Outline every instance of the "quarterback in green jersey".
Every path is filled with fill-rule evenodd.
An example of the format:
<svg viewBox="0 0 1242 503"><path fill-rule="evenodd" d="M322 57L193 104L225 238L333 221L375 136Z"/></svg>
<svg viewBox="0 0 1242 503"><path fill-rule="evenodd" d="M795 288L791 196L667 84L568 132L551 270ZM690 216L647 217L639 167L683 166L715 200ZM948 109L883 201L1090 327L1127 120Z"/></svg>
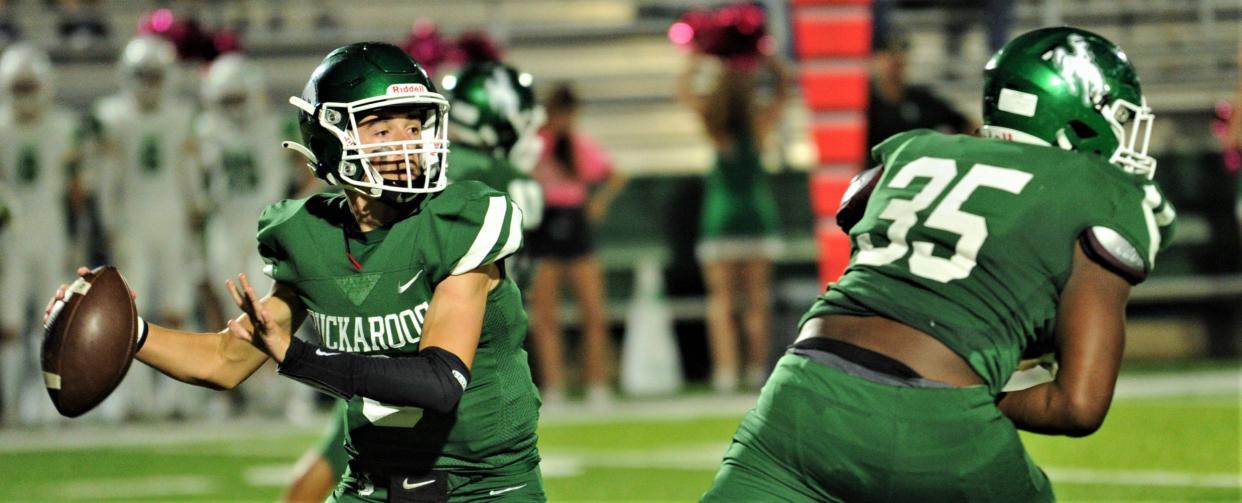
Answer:
<svg viewBox="0 0 1242 503"><path fill-rule="evenodd" d="M528 324L517 287L506 274L503 260L522 246L521 212L508 197L477 182L446 183L448 104L419 65L397 47L382 43L355 43L332 51L315 70L301 96L289 100L299 111L303 144L285 143L308 158L317 177L346 190L268 205L259 218L258 241L266 272L275 282L271 293L260 299L243 274L226 285L244 314L219 333L186 333L143 323L138 359L180 380L222 389L238 385L269 357L277 361L280 374L304 382L346 402L343 417L348 470L330 499L337 501L470 501L503 497L517 501L544 501L535 432L539 402L522 345ZM312 345L290 336L307 317L317 325L324 345Z"/></svg>
<svg viewBox="0 0 1242 503"><path fill-rule="evenodd" d="M499 62L480 62L467 64L454 74L444 78L442 87L453 111L450 115L448 135L452 145L448 157L451 168L447 173L449 183L476 180L507 194L522 211L523 228L528 230L538 226L541 220L543 200L541 187L529 176L543 145L537 132L543 121L543 110L535 101L532 76ZM338 420L329 424L322 441L303 455L295 469L295 476L282 497L283 501L302 501L322 499L345 474L347 455L344 442L346 424ZM508 268L512 277L521 262L515 260Z"/></svg>
<svg viewBox="0 0 1242 503"><path fill-rule="evenodd" d="M1053 501L1051 485L1020 443L1017 430L1082 437L1098 430L1109 408L1125 341L1124 311L1131 286L1146 279L1161 248L1169 239L1175 214L1151 179L1157 162L1146 153L1152 117L1130 60L1116 45L1094 33L1063 26L1032 31L1013 39L986 64L983 97L984 127L980 138L916 130L895 135L872 150L880 166L862 176L846 196L837 220L853 240L851 264L803 316L797 341L783 358L735 434L705 501ZM1053 351L1061 367L1052 382L1005 394L1001 391L1021 360Z"/></svg>

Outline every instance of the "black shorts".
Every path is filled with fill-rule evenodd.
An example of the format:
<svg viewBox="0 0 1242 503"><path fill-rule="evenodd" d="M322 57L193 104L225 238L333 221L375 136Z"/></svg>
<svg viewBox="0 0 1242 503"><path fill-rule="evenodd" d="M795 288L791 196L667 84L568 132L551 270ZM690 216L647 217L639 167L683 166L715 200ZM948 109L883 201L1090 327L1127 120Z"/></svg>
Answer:
<svg viewBox="0 0 1242 503"><path fill-rule="evenodd" d="M550 207L545 209L541 224L526 237L526 249L533 257L565 260L578 258L590 254L593 250L590 227L584 209L580 207Z"/></svg>

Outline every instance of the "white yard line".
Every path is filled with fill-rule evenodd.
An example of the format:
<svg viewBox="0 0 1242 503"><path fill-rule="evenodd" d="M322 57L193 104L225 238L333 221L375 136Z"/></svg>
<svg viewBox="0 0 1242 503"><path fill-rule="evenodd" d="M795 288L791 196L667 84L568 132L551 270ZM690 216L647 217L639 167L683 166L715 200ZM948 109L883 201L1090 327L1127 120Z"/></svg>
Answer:
<svg viewBox="0 0 1242 503"><path fill-rule="evenodd" d="M724 445L704 444L651 451L629 450L545 450L541 466L545 478L571 477L581 475L588 467L613 468L640 468L712 470L718 467L724 453ZM1225 488L1242 489L1242 475L1231 473L1202 473L1159 470L1114 470L1050 467L1044 467L1045 472L1054 483L1102 485Z"/></svg>
<svg viewBox="0 0 1242 503"><path fill-rule="evenodd" d="M566 406L541 410L540 424L555 425L601 423L625 421L659 420L690 420L711 417L737 417L754 407L759 394L738 394L725 396L709 395L696 395L676 396L646 399L619 400L607 407L593 408L584 404L571 404Z"/></svg>
<svg viewBox="0 0 1242 503"><path fill-rule="evenodd" d="M219 491L219 485L209 477L193 475L168 475L166 476L114 478L100 478L73 480L58 482L55 486L44 489L54 499L96 500L105 499L130 499L142 497L181 496L189 496L211 494Z"/></svg>
<svg viewBox="0 0 1242 503"><path fill-rule="evenodd" d="M1177 487L1230 488L1242 489L1242 475L1226 473L1197 473L1154 470L1132 471L1071 468L1043 468L1047 475L1054 483L1063 483L1093 485L1156 486Z"/></svg>
<svg viewBox="0 0 1242 503"><path fill-rule="evenodd" d="M1242 368L1241 369L1225 370L1123 376L1118 380L1115 395L1119 399L1134 398L1180 397L1226 395L1232 395L1242 401Z"/></svg>
<svg viewBox="0 0 1242 503"><path fill-rule="evenodd" d="M286 464L275 464L253 465L245 468L242 473L243 478L248 485L255 487L283 487L293 479L294 471L294 463L288 463Z"/></svg>
<svg viewBox="0 0 1242 503"><path fill-rule="evenodd" d="M278 420L245 420L217 423L200 422L105 425L89 423L43 429L21 430L0 430L0 453L83 449L170 446L207 442L252 439L259 440L268 437L322 431L322 426L296 426ZM326 424L326 415L320 424Z"/></svg>

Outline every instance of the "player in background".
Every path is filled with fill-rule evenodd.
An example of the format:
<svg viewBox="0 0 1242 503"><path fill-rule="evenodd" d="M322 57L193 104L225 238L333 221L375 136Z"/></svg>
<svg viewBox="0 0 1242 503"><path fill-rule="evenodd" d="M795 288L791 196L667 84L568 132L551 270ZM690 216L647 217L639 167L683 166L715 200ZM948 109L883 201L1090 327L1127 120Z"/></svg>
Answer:
<svg viewBox="0 0 1242 503"><path fill-rule="evenodd" d="M1059 27L1032 31L1014 39L988 62L984 74L982 138L915 130L893 136L872 151L880 167L861 175L860 185L875 176L868 201L852 200L869 191L847 193L838 219L853 241L852 263L803 316L799 336L764 387L757 405L744 418L704 501L1053 501L1052 485L1024 450L1016 430L1083 437L1099 429L1109 408L1124 348L1125 308L1131 286L1144 280L1154 267L1156 254L1168 241L1175 214L1151 179L1157 162L1146 153L1153 116L1129 59L1114 43L1082 29ZM1061 368L1052 382L1004 394L1002 388L1023 358L1054 351Z"/></svg>
<svg viewBox="0 0 1242 503"><path fill-rule="evenodd" d="M476 62L465 65L454 74L443 78L443 87L453 109L449 126L449 136L454 146L449 155L451 169L447 173L451 182L466 180L478 180L499 191L505 192L522 209L524 230L530 231L540 224L543 212L543 195L539 184L530 177L543 149L543 142L538 132L545 120L544 111L535 98L533 76L500 62Z"/></svg>
<svg viewBox="0 0 1242 503"><path fill-rule="evenodd" d="M272 280L262 275L263 262L253 244L234 237L253 233L255 219L267 204L284 198L295 172L288 151L280 146L285 130L280 116L272 112L267 102L267 90L261 68L242 54L230 53L215 59L204 76L201 92L204 109L195 120L194 129L199 155L199 161L207 182L205 244L207 271L209 277L226 277L237 271L245 272L258 292L270 290ZM308 420L312 407L312 390L276 376L271 365L262 367L241 389L248 410L267 413L283 413L294 422ZM231 305L231 299L224 290L211 289L220 307ZM226 400L218 403L228 404L227 397L221 394L212 400Z"/></svg>
<svg viewBox="0 0 1242 503"><path fill-rule="evenodd" d="M0 57L0 146L0 186L5 187L13 213L7 239L0 240L0 285L5 293L0 298L0 400L3 413L0 424L44 422L57 416L48 406L40 375L38 326L33 315L45 287L69 268L70 235L66 231L69 191L72 175L69 168L77 141L78 121L72 113L54 104L54 73L47 54L33 45L21 43L8 46Z"/></svg>
<svg viewBox="0 0 1242 503"><path fill-rule="evenodd" d="M271 357L281 373L348 402L343 417L349 469L332 497L337 501L463 500L501 496L514 501L544 500L535 433L539 403L522 345L527 322L517 287L506 274L503 260L522 247L521 212L509 198L477 181L446 184L448 104L415 61L390 43L357 43L333 50L312 74L302 96L289 99L298 108L304 144L286 143L307 157L319 177L346 190L268 205L259 218L258 248L275 283L270 294L260 300L244 274L226 284L244 314L219 333L190 333L143 322L138 359L180 380L213 388L233 388ZM290 337L308 316L318 327L325 344L315 345Z"/></svg>
<svg viewBox="0 0 1242 503"><path fill-rule="evenodd" d="M450 183L473 180L481 181L496 190L507 193L522 211L524 230L538 226L543 204L541 187L529 176L543 147L538 131L543 121L543 111L535 99L532 76L500 62L475 62L466 65L442 80L442 87L453 111L450 115L448 135L452 146L448 156L450 169L446 173ZM345 471L344 424L334 420L326 429L319 443L303 455L296 464L293 479L282 497L282 501L318 501L326 497ZM513 272L522 257L517 255L507 262L507 269Z"/></svg>
<svg viewBox="0 0 1242 503"><path fill-rule="evenodd" d="M107 175L101 177L102 207L114 257L134 291L151 292L138 298L139 308L171 327L183 327L191 313L193 293L201 278L201 258L196 256L190 225L193 212L202 204L193 138L193 105L175 94L176 53L170 42L154 36L141 36L127 42L118 61L120 92L100 99L92 109L98 147ZM127 377L116 394L103 404L99 413L113 420L129 415L167 417L174 413L193 415L206 396L182 389L149 369L138 368Z"/></svg>

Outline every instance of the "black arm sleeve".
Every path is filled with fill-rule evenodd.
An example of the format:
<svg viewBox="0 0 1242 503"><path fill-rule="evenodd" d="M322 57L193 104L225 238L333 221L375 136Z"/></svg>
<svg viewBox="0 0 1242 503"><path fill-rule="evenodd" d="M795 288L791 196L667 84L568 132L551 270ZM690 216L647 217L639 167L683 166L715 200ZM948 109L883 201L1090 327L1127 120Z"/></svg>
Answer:
<svg viewBox="0 0 1242 503"><path fill-rule="evenodd" d="M363 396L389 405L418 407L440 413L449 413L456 407L469 381L470 371L454 353L435 347L424 348L414 357L392 358L325 351L321 348L294 338L278 370L280 374L310 385L338 398L349 399L355 396Z"/></svg>

